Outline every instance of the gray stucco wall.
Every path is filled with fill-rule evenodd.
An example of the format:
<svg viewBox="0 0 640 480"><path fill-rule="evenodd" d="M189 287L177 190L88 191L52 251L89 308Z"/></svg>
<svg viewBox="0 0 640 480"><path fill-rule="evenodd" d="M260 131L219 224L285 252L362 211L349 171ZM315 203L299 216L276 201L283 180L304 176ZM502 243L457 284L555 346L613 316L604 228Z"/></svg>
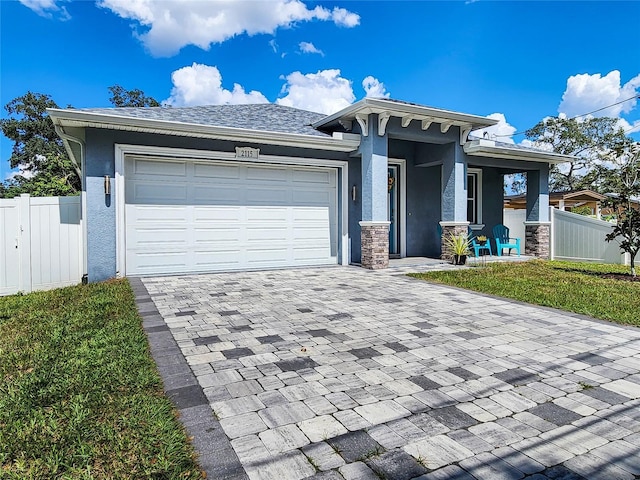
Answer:
<svg viewBox="0 0 640 480"><path fill-rule="evenodd" d="M360 158L351 158L349 161L348 171L349 183L349 207L348 211L349 219L349 236L351 244L351 261L354 263L360 263L361 259L361 228L359 223L362 219L362 183L361 181L362 175ZM357 191L355 202L351 199L351 192L354 185Z"/></svg>
<svg viewBox="0 0 640 480"><path fill-rule="evenodd" d="M495 225L503 223L503 210L504 196L503 177L497 168L485 167L482 171L482 222L485 226L481 233L488 237L492 237L492 229ZM480 232L475 233L480 234Z"/></svg>
<svg viewBox="0 0 640 480"><path fill-rule="evenodd" d="M347 160L349 155L345 153L255 144L169 136L95 129L87 129L85 133L86 151L85 162L86 218L88 231L87 250L88 280L92 282L104 280L116 276L117 261L116 256L116 195L114 178L115 172L114 144L129 144L217 151L235 151L235 146L248 146L260 148L261 154L289 156L293 157L300 156L324 159ZM104 175L109 175L112 179L112 195L104 196Z"/></svg>
<svg viewBox="0 0 640 480"><path fill-rule="evenodd" d="M407 161L407 227L407 256L416 256L438 257L440 253L440 240L437 229L437 225L441 218L441 166L424 167L418 165L427 163L441 161L443 157L452 151L451 145L425 144L411 144L403 142L407 145L411 145L413 152L405 157Z"/></svg>

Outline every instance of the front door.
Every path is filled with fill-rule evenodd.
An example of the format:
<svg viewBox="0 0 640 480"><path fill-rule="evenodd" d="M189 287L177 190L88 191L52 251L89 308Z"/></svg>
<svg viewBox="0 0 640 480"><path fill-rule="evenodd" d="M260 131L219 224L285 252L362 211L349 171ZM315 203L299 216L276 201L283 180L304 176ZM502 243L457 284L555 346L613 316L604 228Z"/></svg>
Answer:
<svg viewBox="0 0 640 480"><path fill-rule="evenodd" d="M398 175L399 171L399 167L391 164L388 168L388 221L390 222L389 233L389 256L400 256L399 243L399 217L398 213L399 207L399 180Z"/></svg>

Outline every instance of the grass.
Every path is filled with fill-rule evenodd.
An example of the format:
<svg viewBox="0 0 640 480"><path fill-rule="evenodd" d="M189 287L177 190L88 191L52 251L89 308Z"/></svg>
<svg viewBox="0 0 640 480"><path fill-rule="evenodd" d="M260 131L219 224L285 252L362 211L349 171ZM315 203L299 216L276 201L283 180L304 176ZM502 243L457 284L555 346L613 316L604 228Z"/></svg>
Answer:
<svg viewBox="0 0 640 480"><path fill-rule="evenodd" d="M102 283L0 298L0 477L19 479L86 479L123 478L190 479L201 478L201 472L195 461L194 452L169 400L163 394L161 380L153 362L135 305L133 294L126 279Z"/></svg>
<svg viewBox="0 0 640 480"><path fill-rule="evenodd" d="M617 274L628 273L629 269L625 266L537 260L529 262L513 263L496 263L481 267L459 270L430 272L410 275L421 279L518 300L529 303L561 309L619 323L640 326L640 282L633 282L602 278L601 275L611 273Z"/></svg>

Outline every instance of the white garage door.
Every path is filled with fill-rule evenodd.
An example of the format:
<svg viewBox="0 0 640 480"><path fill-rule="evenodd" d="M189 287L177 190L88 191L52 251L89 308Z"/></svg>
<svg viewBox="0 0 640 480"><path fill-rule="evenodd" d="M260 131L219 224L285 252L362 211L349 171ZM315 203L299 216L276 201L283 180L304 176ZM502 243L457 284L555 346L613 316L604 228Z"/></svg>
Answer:
<svg viewBox="0 0 640 480"><path fill-rule="evenodd" d="M127 275L222 271L259 268L337 264L337 174L335 169L327 168L276 166L230 162L207 162L184 160L166 160L141 157L129 157L125 166L126 268Z"/></svg>

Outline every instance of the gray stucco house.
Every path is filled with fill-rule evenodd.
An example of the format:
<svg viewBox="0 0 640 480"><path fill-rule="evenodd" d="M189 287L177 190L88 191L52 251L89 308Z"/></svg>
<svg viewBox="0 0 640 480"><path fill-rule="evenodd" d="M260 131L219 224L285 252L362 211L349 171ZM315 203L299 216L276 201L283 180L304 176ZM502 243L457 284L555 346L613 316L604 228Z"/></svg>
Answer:
<svg viewBox="0 0 640 480"><path fill-rule="evenodd" d="M503 221L503 174L527 172L526 253L545 257L548 253L548 165L568 160L561 155L469 136L470 132L496 124L489 118L386 99L367 98L329 116L272 104L160 108L55 109L48 110L71 156L83 169L82 199L86 230L86 271L90 282L118 276L187 273L302 266L358 263L367 268L385 268L390 256L441 256L441 240L437 225L445 232L466 232L469 224L474 231L491 237L491 228Z"/></svg>

